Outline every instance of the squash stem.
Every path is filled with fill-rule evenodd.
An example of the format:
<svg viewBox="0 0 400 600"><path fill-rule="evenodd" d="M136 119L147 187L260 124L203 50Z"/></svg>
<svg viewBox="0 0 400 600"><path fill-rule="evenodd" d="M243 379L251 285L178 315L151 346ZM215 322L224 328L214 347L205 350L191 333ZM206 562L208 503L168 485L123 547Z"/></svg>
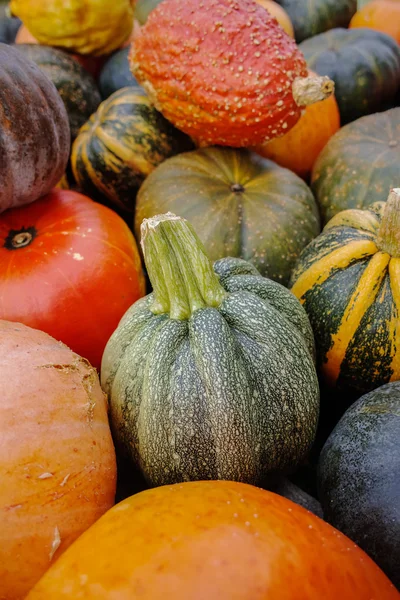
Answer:
<svg viewBox="0 0 400 600"><path fill-rule="evenodd" d="M388 199L385 205L383 214L377 237L376 244L380 250L387 253L394 258L400 258L400 188L395 188L390 191Z"/></svg>
<svg viewBox="0 0 400 600"><path fill-rule="evenodd" d="M218 307L226 295L201 242L190 223L184 219L168 212L143 221L141 227L141 244L148 274L153 287L153 293L154 299L150 309L154 314L169 313L170 318L180 320L189 319L193 312L201 308L210 307Z"/></svg>
<svg viewBox="0 0 400 600"><path fill-rule="evenodd" d="M315 74L311 74L306 77L298 77L293 81L292 88L292 92L295 103L300 107L304 107L326 99L334 93L335 86L333 81L328 76L320 76Z"/></svg>

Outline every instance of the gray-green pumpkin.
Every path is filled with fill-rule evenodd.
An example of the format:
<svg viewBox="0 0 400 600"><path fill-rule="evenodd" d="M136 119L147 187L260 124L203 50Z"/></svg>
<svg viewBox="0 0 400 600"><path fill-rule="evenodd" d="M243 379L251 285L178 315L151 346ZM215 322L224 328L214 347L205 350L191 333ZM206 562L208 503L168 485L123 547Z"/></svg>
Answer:
<svg viewBox="0 0 400 600"><path fill-rule="evenodd" d="M188 222L169 213L143 222L142 243L146 265L154 292L133 305L124 316L105 349L101 371L102 387L109 397L111 423L116 443L142 471L149 484L154 486L189 480L220 479L236 480L256 484L264 480L267 475L294 467L306 454L314 440L319 412L319 390L314 364L314 340L308 319L298 300L284 287L261 276L253 266L240 259L225 258L212 265L199 239Z"/></svg>

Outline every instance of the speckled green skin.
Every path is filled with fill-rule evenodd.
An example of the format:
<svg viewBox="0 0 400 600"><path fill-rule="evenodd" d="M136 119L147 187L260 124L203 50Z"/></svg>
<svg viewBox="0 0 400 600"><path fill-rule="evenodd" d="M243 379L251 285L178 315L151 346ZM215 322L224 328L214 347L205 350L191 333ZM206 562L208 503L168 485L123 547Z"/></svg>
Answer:
<svg viewBox="0 0 400 600"><path fill-rule="evenodd" d="M65 105L69 120L72 140L76 137L80 128L97 109L101 101L101 97L94 79L77 61L65 52L51 47L32 44L21 44L14 47L39 66L56 87Z"/></svg>
<svg viewBox="0 0 400 600"><path fill-rule="evenodd" d="M293 267L302 250L320 231L319 215L315 200L309 188L300 177L271 161L244 150L211 147L179 155L164 162L146 180L138 193L135 217L135 231L138 240L140 236L139 228L142 220L156 214L170 211L190 220L212 260L230 256L238 257L253 263L261 274L286 285ZM234 191L235 184L239 187Z"/></svg>
<svg viewBox="0 0 400 600"><path fill-rule="evenodd" d="M335 97L339 107L341 124L344 125L366 115L378 112L392 106L397 92L400 86L400 47L392 37L381 32L366 28L345 29L337 28L314 37L303 42L299 46L305 57L309 68L320 75L329 76L335 83Z"/></svg>
<svg viewBox="0 0 400 600"><path fill-rule="evenodd" d="M104 353L101 374L102 385L109 398L111 422L115 441L141 469L150 485L154 486L189 480L216 479L238 480L255 484L260 483L269 473L284 470L297 464L306 454L314 440L319 412L319 388L313 361L314 345L310 324L302 307L286 288L260 276L252 266L238 259L224 259L213 265L223 287L228 293L219 308L197 309L188 320L172 320L168 314L155 315L149 310L152 300L152 294L134 304L125 315L109 342Z"/></svg>
<svg viewBox="0 0 400 600"><path fill-rule="evenodd" d="M135 87L141 87L132 74L130 68L128 61L128 56L130 49L129 47L117 51L109 58L102 68L99 78L99 87L103 99L107 99L111 95L118 90L128 86Z"/></svg>
<svg viewBox="0 0 400 600"><path fill-rule="evenodd" d="M365 208L378 201L386 201L391 188L398 186L400 167L400 107L384 112L364 117L344 127L331 138L317 159L312 172L312 188L320 207L324 225L337 213L348 208Z"/></svg>
<svg viewBox="0 0 400 600"><path fill-rule="evenodd" d="M295 34L296 42L299 43L306 39L333 28L340 27L347 27L352 17L355 13L357 9L357 0L276 0L286 11L290 17L294 28Z"/></svg>
<svg viewBox="0 0 400 600"><path fill-rule="evenodd" d="M386 573L396 586L400 589L400 453L399 449L400 433L400 382L394 382L381 387L359 399L344 415L328 439L321 453L318 469L318 482L320 499L326 520L345 534L369 554Z"/></svg>

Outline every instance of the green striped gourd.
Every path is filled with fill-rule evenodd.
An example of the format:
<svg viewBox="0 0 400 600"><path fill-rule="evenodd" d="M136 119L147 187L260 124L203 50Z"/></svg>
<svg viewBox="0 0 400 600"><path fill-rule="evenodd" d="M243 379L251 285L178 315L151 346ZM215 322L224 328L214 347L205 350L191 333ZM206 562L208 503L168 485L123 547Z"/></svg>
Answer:
<svg viewBox="0 0 400 600"><path fill-rule="evenodd" d="M307 316L297 299L283 286L260 276L254 267L241 259L225 258L212 265L191 225L183 219L169 213L144 221L142 227L142 244L146 265L154 292L129 308L108 344L102 360L101 377L102 385L109 398L111 422L116 443L141 469L150 485L161 485L188 480L223 479L259 483L272 471L279 471L295 465L304 457L313 441L316 430L319 408L319 391L313 359L314 342Z"/></svg>
<svg viewBox="0 0 400 600"><path fill-rule="evenodd" d="M391 381L400 379L400 189L393 189L386 203L376 203L366 210L349 210L341 212L331 219L322 232L303 252L292 275L292 291L302 303L309 317L315 335L317 351L317 366L328 385L349 391L367 392Z"/></svg>

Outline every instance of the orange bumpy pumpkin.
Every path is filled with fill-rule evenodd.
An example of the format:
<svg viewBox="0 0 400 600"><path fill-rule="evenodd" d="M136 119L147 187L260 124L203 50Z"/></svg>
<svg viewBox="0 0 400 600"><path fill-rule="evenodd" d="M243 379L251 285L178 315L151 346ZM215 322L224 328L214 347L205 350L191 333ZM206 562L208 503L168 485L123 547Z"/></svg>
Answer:
<svg viewBox="0 0 400 600"><path fill-rule="evenodd" d="M361 8L353 17L350 24L350 28L366 27L380 31L390 35L400 44L400 0L373 0Z"/></svg>
<svg viewBox="0 0 400 600"><path fill-rule="evenodd" d="M267 10L271 14L275 17L280 25L289 36L293 38L295 37L293 25L288 14L278 3L273 0L256 0L256 2Z"/></svg>
<svg viewBox="0 0 400 600"><path fill-rule="evenodd" d="M259 144L284 134L294 126L301 114L301 107L329 96L333 90L333 83L327 77L307 76L307 68L305 60L295 43L281 28L274 17L253 0L202 0L199 6L197 0L164 0L150 14L146 23L135 38L130 54L132 72L145 89L157 108L177 127L198 141L200 145L219 145L240 147Z"/></svg>

